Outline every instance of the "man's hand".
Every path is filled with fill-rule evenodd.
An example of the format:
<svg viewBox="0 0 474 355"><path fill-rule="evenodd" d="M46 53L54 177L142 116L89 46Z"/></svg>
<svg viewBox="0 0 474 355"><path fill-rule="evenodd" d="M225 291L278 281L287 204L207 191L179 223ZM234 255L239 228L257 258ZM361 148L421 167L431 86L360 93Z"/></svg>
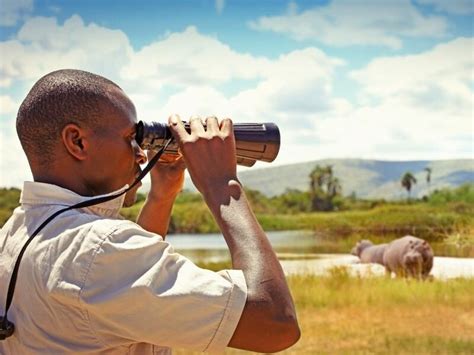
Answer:
<svg viewBox="0 0 474 355"><path fill-rule="evenodd" d="M137 219L137 223L147 230L158 234L165 238L167 233L171 215L172 207L177 196L182 189L184 181L184 171L186 167L183 158L179 155L163 154L150 172L151 182L151 187L146 200L141 210ZM156 152L147 151L148 159L151 160Z"/></svg>
<svg viewBox="0 0 474 355"><path fill-rule="evenodd" d="M159 160L150 172L151 186L149 196L156 199L166 199L175 198L183 188L185 174L184 173L186 166L183 157L180 155L166 154L166 153L161 156ZM157 152L147 151L148 161L150 161L156 154Z"/></svg>
<svg viewBox="0 0 474 355"><path fill-rule="evenodd" d="M232 122L230 119L224 119L219 123L216 117L209 117L205 119L206 126L205 128L200 117L191 117L190 122L191 133L186 131L179 116L175 115L170 117L169 121L171 130L178 144L193 182L197 189L206 197L209 191L220 187L227 186L228 182L233 180L237 181L235 145L235 141Z"/></svg>

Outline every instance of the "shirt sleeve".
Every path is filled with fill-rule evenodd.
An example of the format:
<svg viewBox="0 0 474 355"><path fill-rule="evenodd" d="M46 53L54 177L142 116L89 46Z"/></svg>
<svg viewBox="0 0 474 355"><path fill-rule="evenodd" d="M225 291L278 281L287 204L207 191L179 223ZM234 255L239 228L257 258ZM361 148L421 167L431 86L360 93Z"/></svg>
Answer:
<svg viewBox="0 0 474 355"><path fill-rule="evenodd" d="M199 268L188 259L174 251L171 245L155 234L147 232L129 221L110 233L94 251L95 255L88 269L86 278L80 293L80 299L88 315L91 329L103 344L116 347L126 342L143 342L163 346L185 348L201 351L216 352L223 351L230 341L240 318L247 296L247 289L243 273L239 270L226 270L215 272Z"/></svg>

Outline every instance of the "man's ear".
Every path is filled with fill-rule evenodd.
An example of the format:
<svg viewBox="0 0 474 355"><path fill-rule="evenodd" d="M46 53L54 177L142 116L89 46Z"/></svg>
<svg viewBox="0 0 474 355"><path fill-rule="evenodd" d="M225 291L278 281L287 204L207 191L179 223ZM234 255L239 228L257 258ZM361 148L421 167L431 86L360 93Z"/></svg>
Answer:
<svg viewBox="0 0 474 355"><path fill-rule="evenodd" d="M75 158L82 161L87 158L87 147L88 149L87 138L86 140L84 129L75 124L72 123L65 126L61 132L62 138L63 143L67 151Z"/></svg>

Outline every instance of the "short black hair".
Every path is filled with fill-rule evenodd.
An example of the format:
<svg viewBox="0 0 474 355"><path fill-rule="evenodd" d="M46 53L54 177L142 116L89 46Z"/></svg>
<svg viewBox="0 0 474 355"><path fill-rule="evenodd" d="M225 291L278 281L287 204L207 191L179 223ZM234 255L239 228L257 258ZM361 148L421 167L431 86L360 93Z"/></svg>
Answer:
<svg viewBox="0 0 474 355"><path fill-rule="evenodd" d="M17 114L16 127L21 144L27 156L32 157L41 164L48 166L54 158L54 149L65 125L72 123L88 127L99 127L102 115L107 104L112 100L108 93L112 87L120 88L117 84L101 76L85 71L70 69L63 69L46 74L36 82L22 103Z"/></svg>

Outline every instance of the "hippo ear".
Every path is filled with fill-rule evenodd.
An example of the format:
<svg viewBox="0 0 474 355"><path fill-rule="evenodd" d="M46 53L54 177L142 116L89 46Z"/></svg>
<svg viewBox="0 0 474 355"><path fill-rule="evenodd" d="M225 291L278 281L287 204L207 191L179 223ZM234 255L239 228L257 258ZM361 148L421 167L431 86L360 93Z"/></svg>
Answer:
<svg viewBox="0 0 474 355"><path fill-rule="evenodd" d="M359 242L357 242L355 246L352 248L351 247L350 254L353 255L357 255L356 253L358 248Z"/></svg>

